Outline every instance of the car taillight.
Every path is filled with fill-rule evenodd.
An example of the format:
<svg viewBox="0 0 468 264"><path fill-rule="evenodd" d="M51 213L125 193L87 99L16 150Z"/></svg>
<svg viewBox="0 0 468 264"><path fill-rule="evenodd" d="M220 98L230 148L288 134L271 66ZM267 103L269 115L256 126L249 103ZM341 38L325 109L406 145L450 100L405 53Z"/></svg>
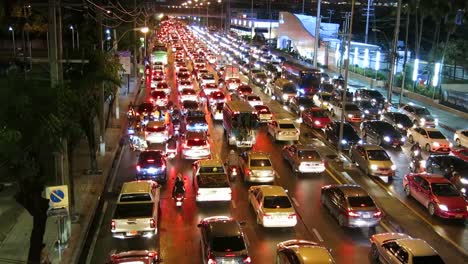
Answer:
<svg viewBox="0 0 468 264"><path fill-rule="evenodd" d="M226 257L234 257L235 255L236 254L229 253L224 255Z"/></svg>
<svg viewBox="0 0 468 264"><path fill-rule="evenodd" d="M157 256L157 253L155 252L148 252L148 257L153 258Z"/></svg>
<svg viewBox="0 0 468 264"><path fill-rule="evenodd" d="M215 260L211 258L209 258L207 263L210 264L216 264L217 263L216 260Z"/></svg>
<svg viewBox="0 0 468 264"><path fill-rule="evenodd" d="M155 220L154 219L150 219L149 225L150 223L150 228L155 228L156 226Z"/></svg>
<svg viewBox="0 0 468 264"><path fill-rule="evenodd" d="M116 225L115 221L111 221L111 229L114 230L115 230Z"/></svg>
<svg viewBox="0 0 468 264"><path fill-rule="evenodd" d="M141 170L141 166L139 165L137 165L136 168L137 171L140 171Z"/></svg>
<svg viewBox="0 0 468 264"><path fill-rule="evenodd" d="M243 259L243 263L251 263L251 259L248 255L247 257Z"/></svg>
<svg viewBox="0 0 468 264"><path fill-rule="evenodd" d="M266 220L272 219L272 216L267 214L264 214L263 217L263 219L268 219Z"/></svg>
<svg viewBox="0 0 468 264"><path fill-rule="evenodd" d="M249 169L247 169L246 172L248 175L252 175L252 171Z"/></svg>
<svg viewBox="0 0 468 264"><path fill-rule="evenodd" d="M376 217L381 217L382 213L381 211L378 211L374 213L373 216Z"/></svg>
<svg viewBox="0 0 468 264"><path fill-rule="evenodd" d="M359 214L352 211L348 211L347 214L349 217L359 217Z"/></svg>
<svg viewBox="0 0 468 264"><path fill-rule="evenodd" d="M291 214L287 217L290 219L295 219L296 218L296 214L294 213L292 214Z"/></svg>

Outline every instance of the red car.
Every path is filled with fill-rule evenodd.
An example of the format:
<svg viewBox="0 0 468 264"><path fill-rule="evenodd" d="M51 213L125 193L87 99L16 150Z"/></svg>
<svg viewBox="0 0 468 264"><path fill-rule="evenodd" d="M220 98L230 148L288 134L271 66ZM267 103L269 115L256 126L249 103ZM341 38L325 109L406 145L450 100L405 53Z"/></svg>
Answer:
<svg viewBox="0 0 468 264"><path fill-rule="evenodd" d="M142 250L135 250L131 251L123 252L120 253L112 254L108 263L109 264L122 264L126 263L131 264L129 263L150 264L154 264L158 263L158 253L154 251Z"/></svg>
<svg viewBox="0 0 468 264"><path fill-rule="evenodd" d="M453 149L451 153L455 156L459 157L460 159L464 159L463 160L468 162L468 148L462 148L460 149L454 150Z"/></svg>
<svg viewBox="0 0 468 264"><path fill-rule="evenodd" d="M208 104L210 105L218 103L225 103L226 99L224 93L220 91L215 91L208 95Z"/></svg>
<svg viewBox="0 0 468 264"><path fill-rule="evenodd" d="M252 88L248 85L244 84L240 84L237 89L237 93L238 97L242 99L243 98L248 95L252 94L253 92Z"/></svg>
<svg viewBox="0 0 468 264"><path fill-rule="evenodd" d="M327 112L325 109L318 107L310 107L312 108L305 109L302 113L302 119L303 123L315 129L321 129L327 127L325 126L331 122L331 120Z"/></svg>
<svg viewBox="0 0 468 264"><path fill-rule="evenodd" d="M463 196L449 180L440 175L422 173L420 174L409 174L404 177L403 182L404 191L408 197L412 197L428 209L428 211L431 216L435 215L443 218L460 219L464 219L468 218L468 203Z"/></svg>

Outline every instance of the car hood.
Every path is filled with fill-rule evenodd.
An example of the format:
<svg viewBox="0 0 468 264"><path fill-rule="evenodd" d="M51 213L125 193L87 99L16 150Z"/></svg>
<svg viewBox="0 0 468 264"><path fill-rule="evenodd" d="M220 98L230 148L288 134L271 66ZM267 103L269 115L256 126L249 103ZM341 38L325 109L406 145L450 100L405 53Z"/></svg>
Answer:
<svg viewBox="0 0 468 264"><path fill-rule="evenodd" d="M468 204L465 199L461 196L455 196L449 197L441 196L437 196L437 200L438 200L440 204L444 204L445 205L450 209L461 208L466 209L467 204Z"/></svg>
<svg viewBox="0 0 468 264"><path fill-rule="evenodd" d="M372 165L377 165L378 167L385 168L391 168L391 167L393 164L394 163L390 160L386 160L382 161L378 160L369 160L369 164Z"/></svg>

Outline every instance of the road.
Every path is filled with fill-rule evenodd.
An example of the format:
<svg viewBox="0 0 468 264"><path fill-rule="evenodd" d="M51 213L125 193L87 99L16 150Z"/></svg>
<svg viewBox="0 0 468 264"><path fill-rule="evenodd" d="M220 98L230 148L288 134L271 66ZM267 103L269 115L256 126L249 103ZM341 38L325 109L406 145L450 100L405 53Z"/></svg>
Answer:
<svg viewBox="0 0 468 264"><path fill-rule="evenodd" d="M247 221L244 229L249 243L248 247L253 263L273 263L275 258L275 247L278 242L294 238L313 240L331 249L337 263L368 263L369 242L368 238L372 230L364 229L342 229L320 204L320 188L325 185L339 183L356 182L369 191L386 215L382 224L374 230L379 233L402 229L414 236L427 240L442 256L447 263L463 263L467 256L454 249L452 242L446 242L445 237L461 248L468 248L468 236L465 223L443 221L438 219L430 218L425 210L413 200L405 198L400 181L407 170L408 159L405 154L407 147L401 151L388 150L395 163L399 164L396 179L390 184L378 179L372 179L364 175L354 167L345 168L330 158L327 171L322 175L315 175L304 177L295 176L279 154L285 144L273 143L263 126L259 133L255 149L272 153L272 163L278 173L275 183L287 189L298 215L298 223L295 228L279 229L266 229L258 226L246 196L248 186L238 179L232 183L233 197L231 203L218 203L196 204L192 188L187 188L187 197L181 209L176 208L171 198L171 189L176 174L181 171L187 178L187 186L192 184L192 161L183 160L178 157L169 162L168 171L168 182L161 190L161 213L159 225L159 235L152 239L143 239L139 238L124 240L113 239L110 231L110 224L118 192L123 183L134 179L137 154L124 147L121 158L107 192L103 195L104 203L103 210L98 215L96 239L89 253L88 263L104 263L111 252L133 249L155 249L159 252L164 263L201 263L200 248L200 235L197 224L201 218L217 215L230 215L239 220ZM337 153L323 138L322 133L301 125L301 143L313 144L323 156L332 158ZM230 149L223 138L223 131L221 123L213 123L208 114L210 139L213 153L222 158L226 157ZM297 118L286 108L257 90L257 92L278 118ZM171 66L168 73L170 86L175 87L174 72Z"/></svg>

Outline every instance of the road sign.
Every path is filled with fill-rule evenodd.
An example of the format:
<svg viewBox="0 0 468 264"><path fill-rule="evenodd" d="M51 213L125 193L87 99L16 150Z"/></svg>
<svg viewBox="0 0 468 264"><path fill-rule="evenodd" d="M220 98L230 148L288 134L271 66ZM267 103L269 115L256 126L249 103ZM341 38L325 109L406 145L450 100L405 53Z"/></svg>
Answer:
<svg viewBox="0 0 468 264"><path fill-rule="evenodd" d="M129 51L120 51L118 52L119 58L120 64L121 64L123 68L124 74L130 74L131 72L131 52Z"/></svg>
<svg viewBox="0 0 468 264"><path fill-rule="evenodd" d="M66 185L63 185L59 186L52 186L46 187L46 198L50 200L49 205L50 208L68 208L69 204L68 195L68 186Z"/></svg>

